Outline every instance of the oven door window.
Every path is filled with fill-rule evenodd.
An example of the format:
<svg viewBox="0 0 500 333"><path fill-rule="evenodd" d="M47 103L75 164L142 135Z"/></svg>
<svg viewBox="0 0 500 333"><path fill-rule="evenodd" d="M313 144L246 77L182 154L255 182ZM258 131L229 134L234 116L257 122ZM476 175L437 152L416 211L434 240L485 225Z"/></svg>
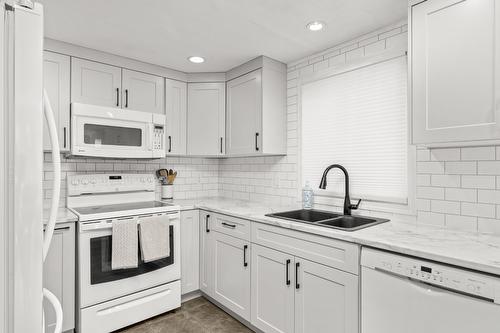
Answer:
<svg viewBox="0 0 500 333"><path fill-rule="evenodd" d="M98 124L86 123L84 126L84 143L89 145L106 146L117 146L140 147L142 146L143 131L141 128L123 127L102 125Z"/></svg>
<svg viewBox="0 0 500 333"><path fill-rule="evenodd" d="M170 255L169 257L146 263L141 260L140 249L138 248L139 263L137 268L128 269L112 270L111 267L112 235L93 238L90 239L90 254L91 276L91 285L114 281L143 274L166 267L174 263L174 251L173 226L170 226Z"/></svg>

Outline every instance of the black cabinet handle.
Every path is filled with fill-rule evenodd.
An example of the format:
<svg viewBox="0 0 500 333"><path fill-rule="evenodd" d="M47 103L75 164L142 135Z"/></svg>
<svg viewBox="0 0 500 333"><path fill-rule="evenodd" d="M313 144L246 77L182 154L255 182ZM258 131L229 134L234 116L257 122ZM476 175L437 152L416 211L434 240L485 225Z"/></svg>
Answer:
<svg viewBox="0 0 500 333"><path fill-rule="evenodd" d="M298 261L295 265L295 288L298 289L300 288L300 286L298 278L298 272L300 264Z"/></svg>
<svg viewBox="0 0 500 333"><path fill-rule="evenodd" d="M119 106L119 88L116 88L116 106Z"/></svg>
<svg viewBox="0 0 500 333"><path fill-rule="evenodd" d="M222 225L233 229L237 227L236 226L235 224L231 224L224 222L222 222Z"/></svg>
<svg viewBox="0 0 500 333"><path fill-rule="evenodd" d="M243 252L243 266L246 267L248 266L248 264L246 260L246 252L248 248L248 245L244 245Z"/></svg>
<svg viewBox="0 0 500 333"><path fill-rule="evenodd" d="M286 284L287 286L290 285L291 282L289 276L289 268L291 261L292 260L288 259L286 261Z"/></svg>
<svg viewBox="0 0 500 333"><path fill-rule="evenodd" d="M259 133L255 133L255 147L256 151L259 151L258 142Z"/></svg>
<svg viewBox="0 0 500 333"><path fill-rule="evenodd" d="M125 89L125 108L128 108L128 89Z"/></svg>
<svg viewBox="0 0 500 333"><path fill-rule="evenodd" d="M168 136L169 141L169 145L168 152L171 152L171 145L172 143L171 136Z"/></svg>
<svg viewBox="0 0 500 333"><path fill-rule="evenodd" d="M210 215L206 215L206 232L208 233L210 232L209 225L209 221Z"/></svg>
<svg viewBox="0 0 500 333"><path fill-rule="evenodd" d="M71 228L68 226L64 227L55 228L54 231L61 231L68 230Z"/></svg>
<svg viewBox="0 0 500 333"><path fill-rule="evenodd" d="M223 139L221 136L220 141L220 152L222 155L223 151Z"/></svg>
<svg viewBox="0 0 500 333"><path fill-rule="evenodd" d="M67 128L65 127L63 127L63 147L66 148L67 146Z"/></svg>

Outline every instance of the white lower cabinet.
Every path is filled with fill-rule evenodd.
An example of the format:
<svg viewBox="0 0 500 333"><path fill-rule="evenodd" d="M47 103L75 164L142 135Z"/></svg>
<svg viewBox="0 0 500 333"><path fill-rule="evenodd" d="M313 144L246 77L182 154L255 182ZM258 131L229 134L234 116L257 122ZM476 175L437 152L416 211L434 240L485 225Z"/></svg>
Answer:
<svg viewBox="0 0 500 333"><path fill-rule="evenodd" d="M325 332L334 333L358 333L358 302L359 298L358 291L358 276L300 258L295 258L296 283L295 290L295 333Z"/></svg>
<svg viewBox="0 0 500 333"><path fill-rule="evenodd" d="M295 288L293 268L295 263L292 255L287 254L271 249L254 244L252 244L252 255L251 304L251 323L262 331L272 333L290 333L294 331L294 300Z"/></svg>
<svg viewBox="0 0 500 333"><path fill-rule="evenodd" d="M180 231L181 243L181 293L184 294L195 291L199 289L199 214L198 210L181 211Z"/></svg>
<svg viewBox="0 0 500 333"><path fill-rule="evenodd" d="M209 296L213 296L213 273L214 269L213 260L214 244L213 233L210 229L210 213L205 211L200 211L199 223L200 231L200 238L199 236L200 243L199 247L200 251L200 276L199 280L200 290Z"/></svg>
<svg viewBox="0 0 500 333"><path fill-rule="evenodd" d="M44 264L43 271L43 285L57 297L61 304L63 312L63 320L62 331L71 330L75 328L75 234L74 223L57 224L56 226L51 245ZM44 299L45 332L53 332L56 324L56 317L52 305Z"/></svg>
<svg viewBox="0 0 500 333"><path fill-rule="evenodd" d="M250 244L243 240L214 231L214 251L213 255L214 263L214 291L213 298L234 312L245 320L250 321L250 308L251 304L250 299Z"/></svg>

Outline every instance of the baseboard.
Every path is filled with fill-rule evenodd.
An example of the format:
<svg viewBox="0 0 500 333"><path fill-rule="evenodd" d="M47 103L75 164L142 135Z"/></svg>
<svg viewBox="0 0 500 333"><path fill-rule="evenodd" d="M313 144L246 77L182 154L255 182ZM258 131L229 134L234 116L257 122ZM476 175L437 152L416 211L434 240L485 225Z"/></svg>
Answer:
<svg viewBox="0 0 500 333"><path fill-rule="evenodd" d="M183 303L185 302L199 297L202 296L202 292L200 290L197 290L181 295L181 303Z"/></svg>

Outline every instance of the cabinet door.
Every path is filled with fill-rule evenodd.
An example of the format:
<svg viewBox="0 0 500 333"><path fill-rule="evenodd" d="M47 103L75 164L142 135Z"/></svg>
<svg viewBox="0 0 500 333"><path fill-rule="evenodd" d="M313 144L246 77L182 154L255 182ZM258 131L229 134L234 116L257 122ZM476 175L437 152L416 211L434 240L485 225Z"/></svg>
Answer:
<svg viewBox="0 0 500 333"><path fill-rule="evenodd" d="M227 82L227 150L228 154L255 154L261 152L262 105L262 85L261 81L262 75L262 70L257 70Z"/></svg>
<svg viewBox="0 0 500 333"><path fill-rule="evenodd" d="M494 0L432 0L421 3L411 8L412 72L412 103L413 125L413 144L496 139L500 138L499 122L500 118L500 84L500 60L500 26L497 21L500 13L499 1Z"/></svg>
<svg viewBox="0 0 500 333"><path fill-rule="evenodd" d="M358 333L358 277L354 275L303 259L296 257L295 262L296 279L295 284L295 333L321 332L338 333Z"/></svg>
<svg viewBox="0 0 500 333"><path fill-rule="evenodd" d="M250 322L250 276L250 243L218 232L214 232L214 299L244 319Z"/></svg>
<svg viewBox="0 0 500 333"><path fill-rule="evenodd" d="M225 150L225 130L224 126L225 122L225 87L224 83L188 83L188 111L187 120L188 124L187 129L187 150L189 155L212 156L219 156L224 154Z"/></svg>
<svg viewBox="0 0 500 333"><path fill-rule="evenodd" d="M43 275L43 285L57 297L61 304L63 312L63 320L62 331L70 330L75 328L75 232L73 223L69 223L62 225L56 225L51 245L44 264ZM56 317L52 305L46 300L44 300L45 324L45 332L53 332L56 324Z"/></svg>
<svg viewBox="0 0 500 333"><path fill-rule="evenodd" d="M295 291L294 286L294 260L293 256L271 249L254 244L252 245L251 314L251 323L258 328L265 332L272 333L292 333L294 330L294 323L292 319L294 315L294 295Z"/></svg>
<svg viewBox="0 0 500 333"><path fill-rule="evenodd" d="M71 102L75 102L114 107L121 107L120 97L121 83L121 68L91 61L76 58L72 58L71 75Z"/></svg>
<svg viewBox="0 0 500 333"><path fill-rule="evenodd" d="M122 107L138 111L165 114L164 105L164 78L140 72L124 69L122 70Z"/></svg>
<svg viewBox="0 0 500 333"><path fill-rule="evenodd" d="M56 53L44 51L43 70L43 84L51 103L51 106L54 113L54 117L58 131L59 144L61 151L69 151L70 98L70 57ZM44 150L52 150L47 124L44 118L44 131L43 144Z"/></svg>
<svg viewBox="0 0 500 333"><path fill-rule="evenodd" d="M174 80L166 79L165 91L166 109L166 127L167 149L166 148L167 155L185 155L186 153L187 106L187 83Z"/></svg>
<svg viewBox="0 0 500 333"><path fill-rule="evenodd" d="M201 211L199 221L200 233L199 237L200 241L200 273L199 271L200 277L199 278L200 290L208 295L213 297L213 280L214 264L213 255L214 249L213 232L210 228L210 213Z"/></svg>
<svg viewBox="0 0 500 333"><path fill-rule="evenodd" d="M199 289L199 228L199 210L181 211L180 231L181 241L181 293L185 294Z"/></svg>

